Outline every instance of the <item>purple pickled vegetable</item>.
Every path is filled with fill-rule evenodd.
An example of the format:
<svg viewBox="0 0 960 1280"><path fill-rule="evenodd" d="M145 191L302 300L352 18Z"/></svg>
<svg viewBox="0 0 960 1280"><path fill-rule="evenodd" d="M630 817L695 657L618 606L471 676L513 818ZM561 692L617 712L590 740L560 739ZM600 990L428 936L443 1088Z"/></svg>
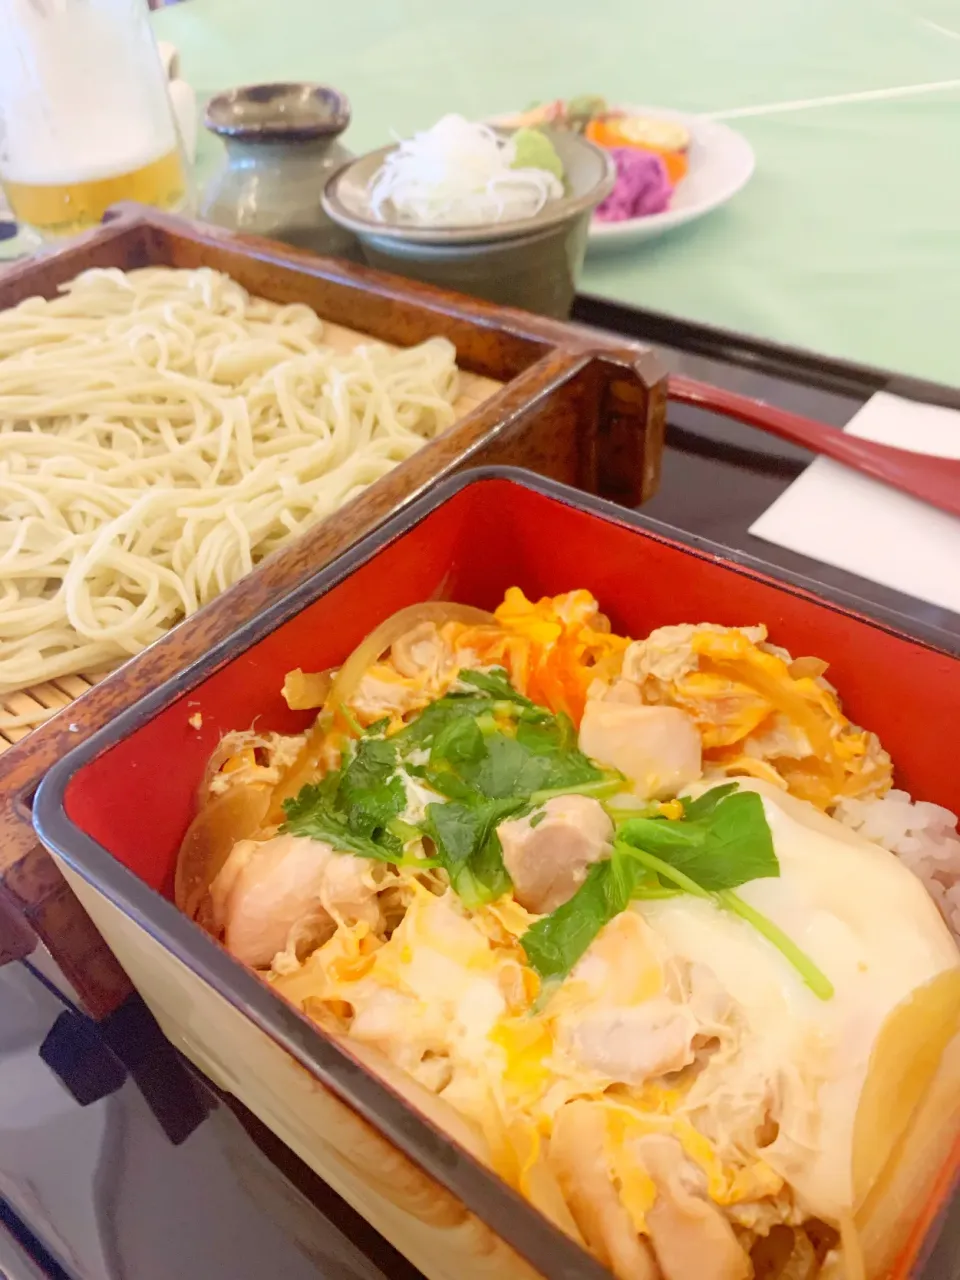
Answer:
<svg viewBox="0 0 960 1280"><path fill-rule="evenodd" d="M609 153L616 166L617 178L613 191L596 209L595 216L600 220L614 222L661 213L669 208L672 191L665 164L660 155L628 147L609 148Z"/></svg>

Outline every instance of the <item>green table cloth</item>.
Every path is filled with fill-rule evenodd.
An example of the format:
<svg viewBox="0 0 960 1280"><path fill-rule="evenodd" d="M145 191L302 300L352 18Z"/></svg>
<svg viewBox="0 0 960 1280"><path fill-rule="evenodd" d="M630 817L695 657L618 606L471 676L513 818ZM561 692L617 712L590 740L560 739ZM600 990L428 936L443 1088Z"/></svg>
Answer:
<svg viewBox="0 0 960 1280"><path fill-rule="evenodd" d="M950 382L960 381L955 335L960 329L960 0L669 0L483 0L190 0L155 13L156 35L175 44L201 102L215 90L251 81L310 79L333 84L350 97L355 119L344 141L358 153L430 123L448 110L479 118L548 98L594 92L619 101L724 115L748 137L757 155L757 171L749 186L727 207L662 239L589 256L581 287L586 292L783 342ZM201 183L216 162L220 143L202 131L197 169Z"/></svg>

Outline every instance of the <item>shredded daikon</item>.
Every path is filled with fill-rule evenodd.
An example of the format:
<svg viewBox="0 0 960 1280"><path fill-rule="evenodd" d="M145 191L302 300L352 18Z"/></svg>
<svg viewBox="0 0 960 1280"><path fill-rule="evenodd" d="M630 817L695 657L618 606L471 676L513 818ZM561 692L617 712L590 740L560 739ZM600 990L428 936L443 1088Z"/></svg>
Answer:
<svg viewBox="0 0 960 1280"><path fill-rule="evenodd" d="M435 126L404 141L387 157L369 185L370 211L380 220L432 226L474 226L535 216L550 201L564 196L563 185L554 174L540 168L515 167L516 147L513 138L502 138L491 128L453 114L443 117Z"/></svg>

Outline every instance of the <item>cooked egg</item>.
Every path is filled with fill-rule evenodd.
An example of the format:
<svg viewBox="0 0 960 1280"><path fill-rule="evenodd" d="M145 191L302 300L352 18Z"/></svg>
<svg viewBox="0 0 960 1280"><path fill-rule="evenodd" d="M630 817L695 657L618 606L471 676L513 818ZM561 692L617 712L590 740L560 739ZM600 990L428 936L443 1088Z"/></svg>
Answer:
<svg viewBox="0 0 960 1280"><path fill-rule="evenodd" d="M741 784L761 793L780 866L780 877L752 881L738 890L744 900L767 916L815 961L834 986L834 997L822 1001L806 987L796 969L751 926L705 900L689 897L634 905L676 956L711 970L745 1022L738 1054L708 1065L695 1089L705 1108L711 1096L752 1098L770 1107L780 1131L762 1153L767 1163L791 1182L811 1212L835 1218L856 1201L852 1170L855 1115L875 1043L886 1021L910 994L960 963L956 945L921 882L892 855L781 792L753 781Z"/></svg>
<svg viewBox="0 0 960 1280"><path fill-rule="evenodd" d="M586 590L534 601L512 588L491 622L421 622L367 669L349 701L361 724L389 718L388 736L442 694L476 692L458 672L505 667L515 690L575 722L581 751L624 776L623 795L608 806L591 794L553 795L503 816L495 828L512 891L475 909L467 909L436 865L363 860L287 833L238 844L211 888L211 909L230 949L255 964L274 962L269 981L311 1015L411 1079L439 1109L449 1106L470 1149L624 1279L746 1280L751 1242L779 1223L798 1228L813 1216L841 1229L843 1258L856 1254L850 1231L866 1220L912 1115L960 1022L960 952L924 886L898 859L825 815L841 796L882 794L890 783L891 761L873 735L849 723L818 659L797 659L767 642L765 627L675 626L634 642L614 635ZM635 901L609 920L631 893L611 814L637 811L683 820L681 790L704 791L729 774L760 795L780 874L746 882L736 891L754 922L728 910L733 900L690 892ZM210 791L258 781L281 761L281 742L247 733L225 743ZM419 778L431 750L400 756L393 775L404 787L401 821L422 828L428 806L444 799ZM533 925L558 958L531 968L522 942ZM804 957L827 979L819 993L804 982ZM574 914L551 920L590 878ZM563 970L569 956L581 957L564 979L540 978ZM783 934L779 950L762 931L772 926ZM644 879L637 890L672 893Z"/></svg>

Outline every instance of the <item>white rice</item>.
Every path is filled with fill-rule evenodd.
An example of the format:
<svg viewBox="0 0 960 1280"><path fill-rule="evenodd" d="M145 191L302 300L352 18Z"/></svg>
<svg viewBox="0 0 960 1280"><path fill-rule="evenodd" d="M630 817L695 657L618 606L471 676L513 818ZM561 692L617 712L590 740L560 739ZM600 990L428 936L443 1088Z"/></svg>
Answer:
<svg viewBox="0 0 960 1280"><path fill-rule="evenodd" d="M882 798L841 800L832 815L866 838L875 842L897 855L923 881L951 929L960 939L960 835L957 830L957 815L938 805L921 801L915 803L907 792L893 789Z"/></svg>

